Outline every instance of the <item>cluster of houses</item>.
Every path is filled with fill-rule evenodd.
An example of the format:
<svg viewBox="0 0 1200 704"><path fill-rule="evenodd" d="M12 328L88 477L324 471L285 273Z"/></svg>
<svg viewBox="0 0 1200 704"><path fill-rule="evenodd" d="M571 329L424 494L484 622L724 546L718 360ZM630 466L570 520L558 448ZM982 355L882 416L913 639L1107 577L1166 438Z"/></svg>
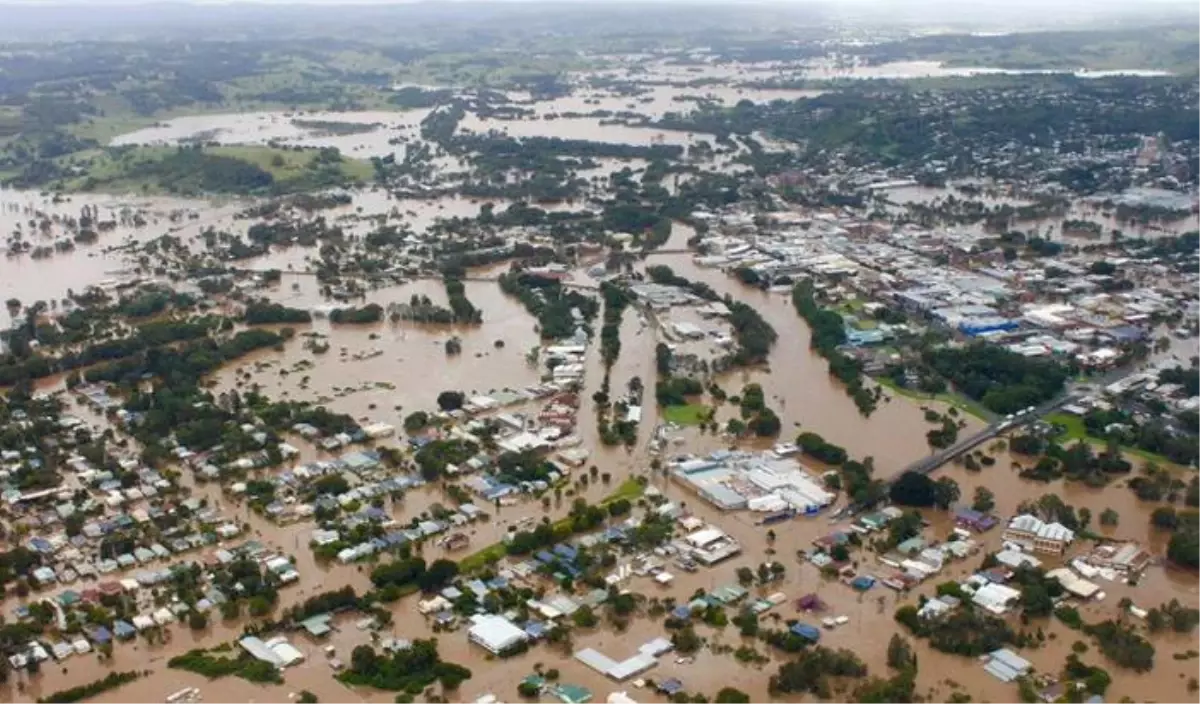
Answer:
<svg viewBox="0 0 1200 704"><path fill-rule="evenodd" d="M437 536L438 544L448 550L457 550L469 544L469 538L463 532L447 532L479 519L484 513L473 504L464 504L436 519L416 520L408 527L402 527L383 510L369 507L357 513L341 517L328 528L319 528L312 531L310 541L311 546L335 551L336 559L343 564L353 563L371 556L397 550L406 545L420 543ZM352 543L345 539L360 525L368 522L378 529L379 536Z"/></svg>
<svg viewBox="0 0 1200 704"><path fill-rule="evenodd" d="M100 579L78 589L68 588L46 595L34 604L46 604L54 610L58 633L64 633L68 630L70 614L88 616L89 608L114 600L130 602L136 611L133 616L102 623L85 622L80 634L67 640L44 641L35 640L8 658L12 668L25 668L31 660L40 662L52 657L57 661L117 642L129 640L148 630L167 627L187 618L191 612L206 613L239 596L228 594L209 580L213 572L240 559L254 560L266 571L274 575L281 585L297 582L300 576L288 558L256 541L248 541L237 546L217 549L205 555L201 560L207 586L202 586L200 598L190 604L171 594L165 603L156 596L163 586L171 584L177 572L194 569L192 561L184 561L154 569L143 569L123 578ZM18 622L33 618L32 606L23 605L15 608L12 615Z"/></svg>

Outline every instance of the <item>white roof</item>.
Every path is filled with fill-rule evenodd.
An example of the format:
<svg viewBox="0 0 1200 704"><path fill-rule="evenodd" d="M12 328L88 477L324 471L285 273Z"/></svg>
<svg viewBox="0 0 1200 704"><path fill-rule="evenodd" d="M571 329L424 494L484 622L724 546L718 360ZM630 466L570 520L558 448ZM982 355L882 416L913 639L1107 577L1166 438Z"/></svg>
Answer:
<svg viewBox="0 0 1200 704"><path fill-rule="evenodd" d="M724 532L717 528L709 527L697 531L691 534L686 537L687 542L693 546L698 547L703 547L725 537Z"/></svg>
<svg viewBox="0 0 1200 704"><path fill-rule="evenodd" d="M267 641L265 645L277 656L280 667L284 667L304 660L304 654L288 642L285 637L280 636Z"/></svg>
<svg viewBox="0 0 1200 704"><path fill-rule="evenodd" d="M997 614L1002 613L1006 610L1008 604L1020 598L1021 594L1018 590L997 583L988 583L976 591L972 598L973 602Z"/></svg>
<svg viewBox="0 0 1200 704"><path fill-rule="evenodd" d="M1074 595L1083 599L1089 599L1095 595L1099 590L1099 586L1089 581L1078 576L1068 568L1063 567L1047 572L1047 576L1056 579L1063 587L1067 591Z"/></svg>
<svg viewBox="0 0 1200 704"><path fill-rule="evenodd" d="M520 628L502 616L490 615L483 615L475 618L473 625L469 629L468 634L473 640L489 650L499 652L527 639L527 634Z"/></svg>
<svg viewBox="0 0 1200 704"><path fill-rule="evenodd" d="M1010 521L1009 528L1015 530L1037 534L1045 525L1042 521L1035 516L1027 514L1023 514L1015 517Z"/></svg>
<svg viewBox="0 0 1200 704"><path fill-rule="evenodd" d="M1059 523L1055 523L1045 524L1037 533L1038 538L1042 539L1062 541L1063 542L1073 542L1075 532Z"/></svg>

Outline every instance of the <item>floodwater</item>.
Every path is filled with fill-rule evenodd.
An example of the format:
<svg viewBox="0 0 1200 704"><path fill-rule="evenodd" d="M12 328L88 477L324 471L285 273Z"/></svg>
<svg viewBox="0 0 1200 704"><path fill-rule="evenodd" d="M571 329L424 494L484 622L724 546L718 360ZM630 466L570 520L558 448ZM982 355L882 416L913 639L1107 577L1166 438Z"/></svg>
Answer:
<svg viewBox="0 0 1200 704"><path fill-rule="evenodd" d="M338 325L321 318L309 326L297 326L297 336L287 344L283 353L265 349L215 373L216 389L224 391L257 383L267 395L295 400L319 402L360 419L367 418L399 426L405 415L414 411L431 409L439 391L454 390L482 394L507 388L520 388L538 382L538 369L526 363L525 354L539 343L533 320L519 302L502 294L497 283L488 281L466 281L465 295L484 314L481 326L432 325L385 321L370 325ZM315 277L287 273L270 298L289 306L309 309L329 305L322 299ZM448 305L442 282L422 279L402 286L372 291L354 305L404 303L414 294L429 296L436 305ZM304 348L307 333L318 333L326 338L331 348L320 356ZM443 345L453 336L462 340L462 354L447 357Z"/></svg>
<svg viewBox="0 0 1200 704"><path fill-rule="evenodd" d="M532 317L492 281L468 281L465 294L484 314L480 326L441 326L383 322L372 325L334 325L323 319L301 326L282 352L262 350L212 375L214 393L257 385L272 397L323 403L333 410L398 426L413 410L432 408L439 391L451 389L482 393L533 384L540 374L524 357L539 342ZM717 380L730 395L752 381L765 386L768 403L783 419L783 441L803 430L816 432L858 458L873 457L879 478L890 477L929 452L922 403L889 393L870 418L864 418L809 345L809 332L787 296L762 292L680 254L653 254L649 260L754 305L780 335L766 368L732 371ZM881 587L861 596L797 560L796 553L836 526L824 516L777 525L772 546L748 513L723 514L660 474L652 484L690 512L721 527L742 543L744 555L711 569L679 574L669 588L638 577L626 586L648 597L685 601L693 592L735 582L735 569L773 559L786 564L786 578L760 593L784 592L790 599L774 611L783 619L820 620L794 611L793 600L813 591L829 604L827 615L847 615L851 623L824 635L822 644L853 649L882 677L897 596ZM240 635L240 624L215 623L202 635L175 626L167 644L151 647L141 641L116 647L110 664L88 655L44 666L40 678L14 674L0 690L11 701L29 701L58 689L94 681L111 670L152 669L152 675L95 699L99 701L157 701L186 686L200 686L206 701L283 701L305 688L327 701L392 701L394 693L344 687L334 679L320 645L299 634L292 639L309 660L285 673L285 685L254 685L235 678L214 681L165 667L168 659L191 648L227 642ZM28 256L0 261L0 295L32 301L120 275L132 266L119 254L100 254L104 247L170 232L192 239L208 224L241 231L252 223L231 219L240 206L137 198L130 207L146 210L147 227L120 225L94 245L34 262ZM367 156L394 152L390 137L412 137L422 111L306 114L301 117L383 125L371 132L333 137L299 129L284 112L184 118L118 138L117 143L172 143L196 137L232 144L274 141L306 146L338 146L345 153ZM637 376L648 391L638 441L632 449L603 447L590 397L604 375L597 343L589 348L576 432L600 472L611 474L613 487L629 476L648 475L647 446L656 423L654 347L659 338L655 323L630 306L622 323L622 351L611 372L611 395L617 398ZM771 98L769 90L709 88L667 90L655 86L650 101L597 94L593 104L570 99L535 104L541 119L506 121L467 118L462 128L640 144L691 142L695 137L580 118L544 119L549 114L607 108L657 114L689 105L674 98L689 93L719 95L723 103ZM1087 505L1095 516L1111 505L1122 521L1110 534L1162 549L1164 537L1148 528L1150 507L1116 484L1100 491L1062 483L1040 485L1020 480L1007 454L996 450L997 463L975 475L954 464L939 471L959 481L965 502L979 484L995 491L999 516L1010 516L1019 502L1054 490L1075 506ZM492 661L460 632L438 635L444 659L469 666L475 674L451 700L470 700L488 691L511 701L518 681L539 663L562 671L561 681L589 687L597 701L611 691L626 690L639 701L663 701L660 695L613 682L545 645L503 664ZM281 607L344 584L368 589L370 565L320 565L306 545L313 523L274 526L210 485L195 485L185 471L184 486L249 526L250 534L295 557L302 582L281 592ZM689 665L665 655L647 678L680 677L688 691L710 694L733 685L760 701L768 700L767 678L785 658L754 645L772 661L762 669L705 650ZM323 213L356 235L372 227L366 215L388 213L422 233L439 217L474 216L482 203L468 199L398 200L381 191L361 191L350 205ZM933 699L949 696L948 674L978 700L1014 700L1015 686L998 683L971 660L943 655L920 644L918 690ZM1169 654L1195 646L1195 638L1163 637L1155 672L1141 677L1115 669L1111 698L1191 700L1182 678L1194 674L1194 662L1172 660ZM1110 598L1083 610L1090 621L1111 617L1122 595L1147 608L1174 597L1193 604L1198 594L1196 576L1153 566L1139 587L1104 584ZM305 309L327 306L314 277L303 274L312 251L293 246L238 265L289 272L266 296ZM57 205L38 195L0 191L0 223L7 234L38 211L77 215L83 203L100 205L101 219L118 218L125 201L79 197ZM621 634L606 626L575 634L575 648L593 647L620 659L663 631L659 619L638 618ZM516 517L543 515L541 505L533 503L490 510L493 520L471 526L469 552L497 542ZM715 74L745 81L793 71L784 66L747 72L746 67L662 67L661 75L686 81ZM445 304L441 281L422 280L372 291L355 304L405 302L415 292ZM447 500L439 486L415 490L384 508L401 523ZM1041 650L1022 653L1044 671L1058 671L1075 636L1056 623L1046 627L1057 638ZM393 604L394 635L410 639L434 636L410 597ZM343 660L370 637L348 617L329 640ZM690 428L667 452L702 452L725 446L728 440ZM736 647L743 644L734 630L698 629L711 642ZM594 502L612 488L593 481L571 491ZM678 224L664 249L682 249L693 231ZM304 346L309 333L326 336L331 348L318 356ZM931 512L932 533L944 538L949 528L947 516ZM453 335L462 339L463 354L447 358L443 343ZM68 230L52 221L42 241L50 245ZM325 456L297 438L302 462ZM864 76L900 70L894 65L850 70ZM572 495L544 512L553 518L566 514ZM171 211L198 210L200 218L171 222ZM980 539L988 551L999 547L999 530ZM954 576L979 563L972 557L947 571ZM431 544L422 551L428 561L447 554ZM879 571L872 558L863 557L862 573ZM979 420L965 416L967 434L982 426ZM722 421L734 411L726 405L716 416ZM1091 651L1084 661L1107 665ZM920 65L904 69L922 76Z"/></svg>
<svg viewBox="0 0 1200 704"><path fill-rule="evenodd" d="M792 100L815 97L824 93L817 90L774 89L734 86L720 86L716 85L691 88L663 85L641 85L642 92L635 96L619 95L602 89L590 90L579 88L570 96L532 103L529 107L541 116L569 113L589 113L600 109L615 113L632 112L658 119L669 112L687 112L694 108L699 100L711 101L730 107L742 99L758 103L780 100Z"/></svg>
<svg viewBox="0 0 1200 704"><path fill-rule="evenodd" d="M1200 229L1200 213L1193 212L1176 220L1145 223L1134 220L1122 221L1116 214L1115 209L1104 208L1101 204L1082 199L1074 199L1063 216L1017 221L1012 227L1032 235L1036 234L1053 239L1068 239L1078 241L1110 241L1113 231L1120 231L1124 237L1140 237L1149 239L1179 235ZM933 207L943 205L948 197L952 196L959 201L981 203L989 209L1001 206L1019 207L1033 204L1033 200L1003 192L987 192L978 196L972 196L953 189L910 185L887 189L884 194L888 202L895 205L889 209L896 215L904 214L907 206L918 204ZM1102 225L1100 236L1090 237L1063 231L1062 224L1067 220L1083 220ZM994 237L996 233L985 232L983 221L970 224L955 225L952 220L943 227L959 231Z"/></svg>
<svg viewBox="0 0 1200 704"><path fill-rule="evenodd" d="M426 109L401 112L385 111L323 112L261 112L203 115L176 118L114 138L111 146L134 145L171 145L191 141L214 142L225 145L277 143L296 147L337 147L343 154L363 158L388 155L397 152L397 147L387 142L392 139L419 139L419 123L430 111ZM296 120L352 123L375 127L371 130L353 134L334 134L296 124Z"/></svg>
<svg viewBox="0 0 1200 704"><path fill-rule="evenodd" d="M601 124L601 118L571 117L544 118L537 120L506 120L491 118L481 118L471 113L460 122L459 130L484 133L494 130L516 137L545 137L586 140L644 146L656 144L669 144L685 146L702 141L711 141L711 136L698 137L690 133L672 130L665 130L616 124Z"/></svg>
<svg viewBox="0 0 1200 704"><path fill-rule="evenodd" d="M1170 75L1165 71L1132 69L1119 71L1010 69L987 67L951 66L939 61L901 61L869 66L859 57L850 56L835 60L822 60L802 62L763 62L751 64L732 62L671 63L665 60L640 62L615 69L597 72L601 75L640 82L682 84L700 81L715 81L755 83L770 81L868 79L902 79L935 78L984 75L1011 75L1068 73L1083 78L1101 78L1120 75L1152 77Z"/></svg>
<svg viewBox="0 0 1200 704"><path fill-rule="evenodd" d="M925 435L931 426L925 421L922 404L945 412L945 405L937 402L922 403L883 391L890 400L881 402L869 418L862 416L842 385L829 375L827 362L809 348L810 331L793 307L790 296L766 292L744 285L719 270L697 266L690 253L651 255L647 263L668 265L679 275L694 281L704 281L721 294L728 294L755 307L778 333L778 340L770 355L769 368L731 371L718 381L729 395L737 394L746 383L760 383L766 391L768 404L783 420L782 439L791 441L801 431L817 432L828 441L846 448L853 458L873 457L879 478L891 476L930 452ZM983 421L964 415L967 426L960 432L968 434L983 427ZM677 238L684 241L694 233L690 228L676 224Z"/></svg>
<svg viewBox="0 0 1200 704"><path fill-rule="evenodd" d="M0 230L5 240L3 247L7 255L0 263L0 299L15 298L26 304L63 297L70 289L80 293L89 285L127 280L136 274L135 268L115 248L145 242L166 233L183 238L195 237L205 228L230 219L242 206L236 201L205 201L158 197L121 197L82 194L56 197L31 191L0 188ZM54 248L57 241L71 241L78 230L78 220L85 207L98 209L97 223L112 224L112 228L100 231L98 240L90 244L76 244L74 250L66 252L54 251L44 258L34 258L31 251L18 255L10 252L14 235L33 246ZM0 310L0 325L7 326L10 322L8 309Z"/></svg>

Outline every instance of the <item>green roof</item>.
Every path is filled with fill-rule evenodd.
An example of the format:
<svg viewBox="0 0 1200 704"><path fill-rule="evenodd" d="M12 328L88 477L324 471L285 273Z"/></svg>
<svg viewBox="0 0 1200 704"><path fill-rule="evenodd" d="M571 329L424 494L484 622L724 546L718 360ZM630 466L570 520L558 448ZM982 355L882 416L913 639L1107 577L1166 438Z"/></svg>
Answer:
<svg viewBox="0 0 1200 704"><path fill-rule="evenodd" d="M301 627L305 629L309 634L315 637L319 637L328 634L332 629L330 625L331 618L331 614L319 614L301 622Z"/></svg>
<svg viewBox="0 0 1200 704"><path fill-rule="evenodd" d="M592 696L592 692L586 688L581 686L568 684L560 684L551 688L551 693L558 697L566 704L584 704L591 701Z"/></svg>

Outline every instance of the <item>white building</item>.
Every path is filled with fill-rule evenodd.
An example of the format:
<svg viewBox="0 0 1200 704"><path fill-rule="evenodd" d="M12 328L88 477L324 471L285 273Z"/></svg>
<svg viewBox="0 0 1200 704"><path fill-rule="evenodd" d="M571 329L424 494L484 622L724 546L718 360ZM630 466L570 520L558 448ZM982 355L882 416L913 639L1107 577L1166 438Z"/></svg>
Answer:
<svg viewBox="0 0 1200 704"><path fill-rule="evenodd" d="M740 545L731 537L718 528L710 526L689 534L684 540L695 558L702 563L710 566L740 553Z"/></svg>
<svg viewBox="0 0 1200 704"><path fill-rule="evenodd" d="M499 654L527 640L528 636L524 631L507 619L501 616L485 614L473 617L473 624L468 630L468 637L470 641L479 645L493 654Z"/></svg>

